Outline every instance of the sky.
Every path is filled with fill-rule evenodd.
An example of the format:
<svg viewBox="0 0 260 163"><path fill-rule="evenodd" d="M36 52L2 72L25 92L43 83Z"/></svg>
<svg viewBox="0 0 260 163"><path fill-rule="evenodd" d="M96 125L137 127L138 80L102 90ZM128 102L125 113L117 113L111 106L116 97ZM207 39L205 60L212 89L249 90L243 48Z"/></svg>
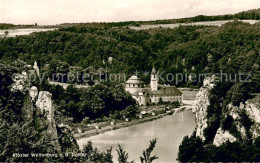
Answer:
<svg viewBox="0 0 260 163"><path fill-rule="evenodd" d="M52 25L64 23L100 22L112 22L137 20L148 20L169 19L189 17L200 15L215 15L232 14L247 10L260 8L260 0L0 0L0 23L27 24Z"/></svg>

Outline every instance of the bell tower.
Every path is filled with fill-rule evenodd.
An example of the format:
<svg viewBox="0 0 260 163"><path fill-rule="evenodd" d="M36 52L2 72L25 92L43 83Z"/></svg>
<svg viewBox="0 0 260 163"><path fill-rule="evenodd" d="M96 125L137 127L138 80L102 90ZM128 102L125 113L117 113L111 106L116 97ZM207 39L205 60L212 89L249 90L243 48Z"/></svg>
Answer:
<svg viewBox="0 0 260 163"><path fill-rule="evenodd" d="M153 91L157 91L158 89L158 77L155 69L153 65L153 68L151 74L151 79L150 84L152 92Z"/></svg>

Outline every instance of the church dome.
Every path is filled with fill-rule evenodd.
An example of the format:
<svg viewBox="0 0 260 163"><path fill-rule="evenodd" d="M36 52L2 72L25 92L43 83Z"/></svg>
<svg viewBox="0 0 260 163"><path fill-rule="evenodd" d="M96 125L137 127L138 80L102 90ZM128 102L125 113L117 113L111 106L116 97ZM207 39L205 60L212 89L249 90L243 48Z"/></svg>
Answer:
<svg viewBox="0 0 260 163"><path fill-rule="evenodd" d="M135 75L131 76L126 82L126 84L139 84L144 83Z"/></svg>

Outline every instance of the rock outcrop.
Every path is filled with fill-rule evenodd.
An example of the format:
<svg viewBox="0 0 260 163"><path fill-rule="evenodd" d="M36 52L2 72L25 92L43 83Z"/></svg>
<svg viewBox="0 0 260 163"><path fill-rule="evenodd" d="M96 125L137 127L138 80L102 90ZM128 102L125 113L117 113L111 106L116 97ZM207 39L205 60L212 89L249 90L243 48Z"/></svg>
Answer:
<svg viewBox="0 0 260 163"><path fill-rule="evenodd" d="M38 98L36 102L36 106L41 110L41 113L46 115L47 117L47 121L48 119L50 123L53 123L54 119L54 110L51 98L52 96L49 92L45 91L41 91L40 93L39 91L39 95Z"/></svg>
<svg viewBox="0 0 260 163"><path fill-rule="evenodd" d="M245 140L249 139L246 133L245 125L244 127L243 124L240 123L240 119L241 119L239 112L240 114L243 110L252 122L252 125L249 130L249 134L252 136L251 138L253 141L258 137L260 136L260 110L259 106L256 105L247 101L246 100L245 104L241 103L239 107L232 105L232 103L231 103L227 106L228 110L228 113L223 113L226 118L229 115L233 118L235 122L235 126L240 135L243 140ZM230 134L227 134L227 130L223 136L223 132L220 131L223 129L219 128L215 136L214 141L214 145L218 146L229 140L231 142L235 141L237 139L234 139L234 135Z"/></svg>
<svg viewBox="0 0 260 163"><path fill-rule="evenodd" d="M54 109L52 99L51 100L52 94L46 91L43 91L39 92L38 98L36 102L36 109L39 109L40 111L41 112L36 114L40 126L38 126L39 129L43 128L47 129L42 131L42 135L47 136L52 139L52 143L56 150L56 151L60 152L61 150L61 148L58 141L58 136L57 129L54 116ZM41 120L43 119L39 118L42 114L45 118L45 120L43 121Z"/></svg>
<svg viewBox="0 0 260 163"><path fill-rule="evenodd" d="M3 89L8 90L6 94L7 95L3 100L11 103L12 107L6 107L6 109L12 108L11 109L15 108L15 114L14 119L20 123L17 125L25 127L24 131L29 132L29 135L32 134L33 138L31 136L29 141L31 149L27 150L34 152L36 147L39 153L42 150L37 148L42 148L43 153L59 154L69 152L76 152L79 150L78 146L71 129L68 125L61 125L56 122L62 123L65 121L59 116L55 117L55 109L54 104L52 100L52 94L47 91L40 91L39 93L37 87L32 85L32 82L29 81L31 75L37 75L35 70L32 70L32 66L26 64L26 63L20 61L18 62L14 62L13 64L18 66L5 66L4 68L11 71L5 71L3 76L7 78L5 78L6 82ZM12 99L8 101L9 95L11 95ZM48 158L45 158L43 162L47 162ZM24 133L17 133L17 135L22 134L24 137ZM8 83L12 83L11 85ZM9 115L13 115L12 113ZM28 127L29 129L25 128Z"/></svg>
<svg viewBox="0 0 260 163"><path fill-rule="evenodd" d="M28 71L22 71L22 73L17 73L13 75L13 83L11 86L11 91L14 92L21 92L23 96L24 94L23 102L23 106L21 109L22 119L26 122L34 122L34 127L36 131L38 131L41 136L42 140L47 138L48 136L48 139L52 140L52 143L56 150L56 151L60 151L60 148L58 140L58 134L54 114L54 109L51 92L50 93L46 91L41 91L38 95L38 90L36 86L30 86L30 82L27 82L28 77L29 73L29 69ZM34 67L37 73L38 76L39 74L39 69L36 62L35 63Z"/></svg>
<svg viewBox="0 0 260 163"><path fill-rule="evenodd" d="M228 141L231 142L235 142L237 139L227 131L223 131L222 128L219 128L217 131L216 135L214 139L213 144L218 147L219 146L223 144L223 143Z"/></svg>
<svg viewBox="0 0 260 163"><path fill-rule="evenodd" d="M29 91L29 92L32 102L35 102L38 95L38 91L37 87L33 86L32 86Z"/></svg>
<svg viewBox="0 0 260 163"><path fill-rule="evenodd" d="M23 74L17 73L12 76L13 80L14 83L12 84L11 89L12 92L21 92L23 93L25 91L26 87L27 73L25 72L21 73Z"/></svg>
<svg viewBox="0 0 260 163"><path fill-rule="evenodd" d="M53 134L56 136L57 134L55 121L54 116L54 110L53 103L51 98L52 96L49 92L45 91L40 91L39 94L38 98L36 102L36 107L38 107L40 109L41 113L45 115L47 120L49 121L48 132L48 133Z"/></svg>
<svg viewBox="0 0 260 163"><path fill-rule="evenodd" d="M203 87L201 87L199 92L197 93L195 102L194 104L195 106L192 111L195 113L196 121L196 136L200 137L203 140L205 140L204 131L205 128L207 128L207 107L210 105L209 100L209 94L210 90L214 87L214 78L211 78L209 77L205 79L204 78Z"/></svg>
<svg viewBox="0 0 260 163"><path fill-rule="evenodd" d="M252 121L254 122L250 129L250 132L252 136L253 141L254 140L258 137L260 136L260 107L258 105L248 102L246 102L245 105L240 105L240 106L245 108L247 113L247 114Z"/></svg>
<svg viewBox="0 0 260 163"><path fill-rule="evenodd" d="M227 105L226 109L224 109L221 116L223 120L230 116L233 120L232 124L235 128L238 134L231 133L228 129L222 129L223 125L222 123L215 135L213 142L214 145L219 146L228 141L233 142L239 140L247 140L252 139L253 141L260 136L260 108L258 103L253 103L252 100L249 100L244 103L240 103L240 106L235 106L231 103ZM210 91L214 86L214 77L210 78L207 78L204 80L203 87L201 87L199 92L197 93L195 103L195 107L192 109L196 116L196 136L200 137L205 142L204 130L208 127L207 121L208 123L207 114L207 109L210 104L209 101L209 95ZM249 130L248 132L248 126L244 126L243 121L241 115L243 113L248 117L252 123Z"/></svg>
<svg viewBox="0 0 260 163"><path fill-rule="evenodd" d="M34 65L33 67L36 72L37 75L39 76L40 75L39 68L36 61L35 60Z"/></svg>
<svg viewBox="0 0 260 163"><path fill-rule="evenodd" d="M241 110L239 107L235 107L231 104L230 104L227 106L229 113L224 113L225 115L224 114L225 119L229 114L233 119L234 120L236 120L235 123L236 128L240 134L242 139L247 139L245 127L242 125L240 121L239 122L240 117L239 112L240 114ZM217 134L216 135L217 137Z"/></svg>

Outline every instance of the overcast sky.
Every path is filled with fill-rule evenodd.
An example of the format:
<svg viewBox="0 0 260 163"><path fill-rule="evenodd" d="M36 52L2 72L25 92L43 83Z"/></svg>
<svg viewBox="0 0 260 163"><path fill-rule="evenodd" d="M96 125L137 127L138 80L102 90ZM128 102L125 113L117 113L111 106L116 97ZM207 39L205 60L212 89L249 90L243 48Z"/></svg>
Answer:
<svg viewBox="0 0 260 163"><path fill-rule="evenodd" d="M246 10L260 8L260 0L0 0L0 23L29 24L37 23L42 25L47 24L73 23L82 22L104 22L118 21L141 20L147 20L166 19L188 17L194 16L202 14L207 15L231 14Z"/></svg>

